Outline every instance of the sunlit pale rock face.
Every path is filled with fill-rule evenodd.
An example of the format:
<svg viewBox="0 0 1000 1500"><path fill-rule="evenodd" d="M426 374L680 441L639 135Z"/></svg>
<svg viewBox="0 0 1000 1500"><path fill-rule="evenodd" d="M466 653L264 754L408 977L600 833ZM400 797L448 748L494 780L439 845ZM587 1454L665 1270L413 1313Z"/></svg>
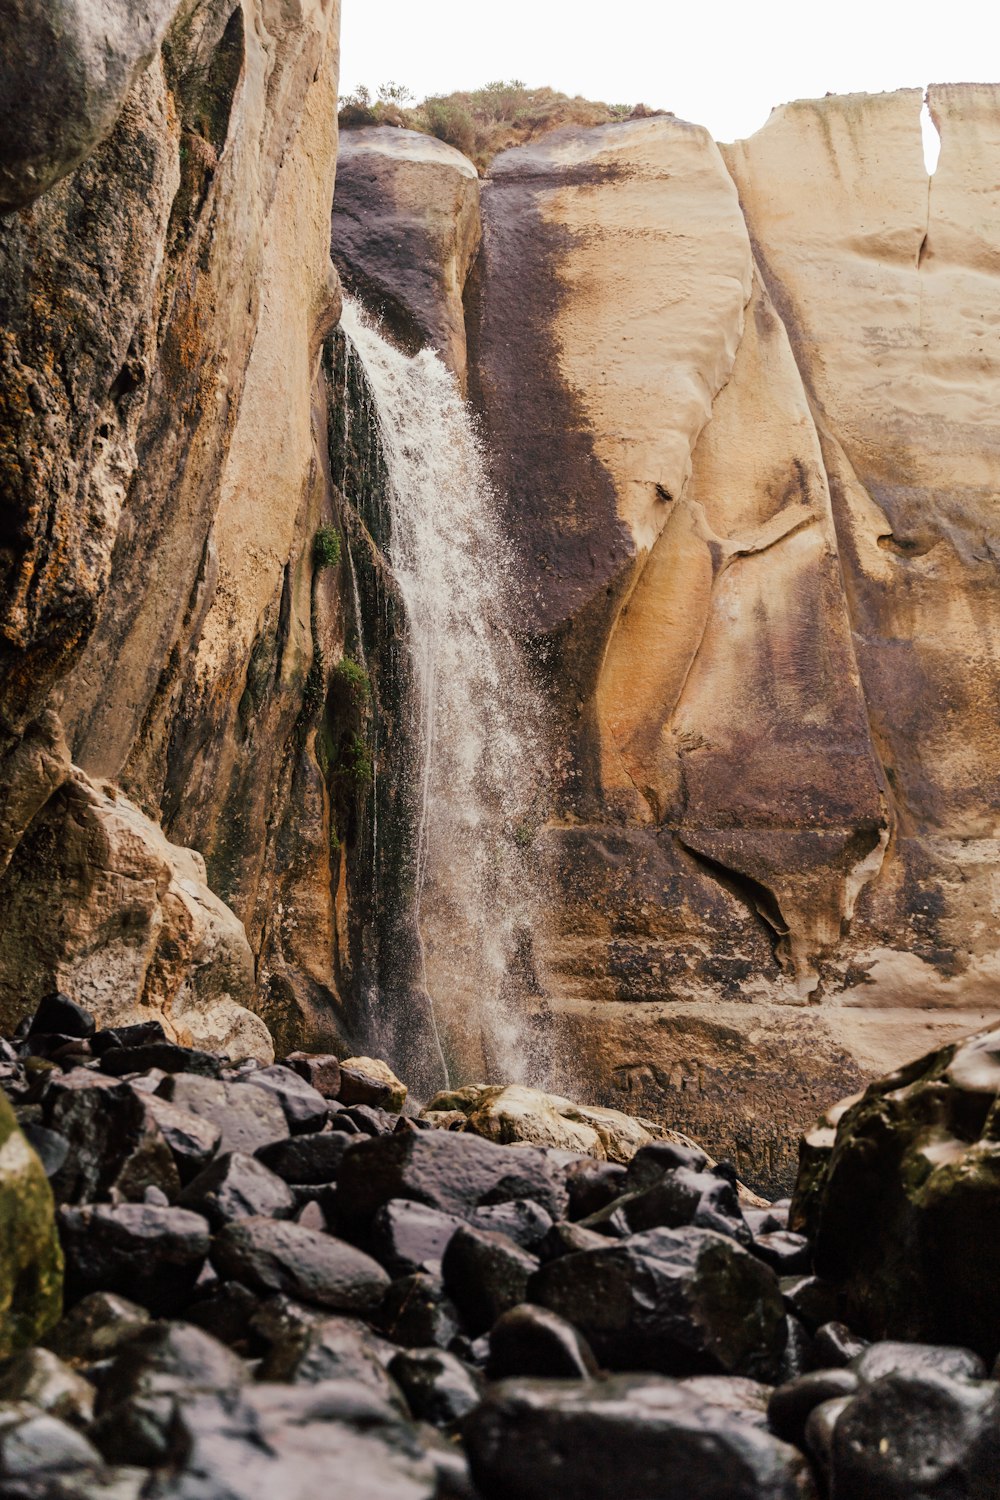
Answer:
<svg viewBox="0 0 1000 1500"><path fill-rule="evenodd" d="M670 118L556 135L498 158L483 192L484 243L476 275L473 382L524 561L526 611L549 648L562 717L556 761L566 768L558 814L546 833L559 873L546 963L567 1070L582 1064L603 1094L715 1141L729 1131L743 1170L775 1183L788 1168L787 1130L838 1079L845 1085L973 1022L999 1003L996 702L1000 683L998 370L1000 90L960 86L930 92L943 143L938 173L929 181L921 159L920 91L788 105L749 141L720 150L703 131Z"/></svg>
<svg viewBox="0 0 1000 1500"><path fill-rule="evenodd" d="M796 1126L836 1092L977 1021L999 998L996 704L1000 685L996 499L1000 473L996 400L1000 292L997 202L1000 101L996 88L933 88L928 99L944 143L934 179L923 168L919 90L787 105L752 140L720 149L702 129L668 117L553 135L497 158L481 188L482 247L465 291L471 394L483 421L518 563L527 633L544 647L556 718L557 812L542 837L556 872L541 960L563 1085L667 1119L736 1154L742 1171L774 1186L788 1179ZM410 175L391 130L379 130L349 159L368 186L369 236L392 223ZM385 273L405 304L409 288L391 266Z"/></svg>

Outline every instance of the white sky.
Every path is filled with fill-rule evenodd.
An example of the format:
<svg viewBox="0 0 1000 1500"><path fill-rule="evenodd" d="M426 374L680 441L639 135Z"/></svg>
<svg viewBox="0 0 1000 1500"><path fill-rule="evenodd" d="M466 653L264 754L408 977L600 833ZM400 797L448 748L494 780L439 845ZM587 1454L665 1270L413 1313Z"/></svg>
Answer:
<svg viewBox="0 0 1000 1500"><path fill-rule="evenodd" d="M994 0L824 0L681 0L489 0L343 0L342 91L364 82L372 89L389 80L405 83L417 96L475 87L497 78L514 78L613 103L642 101L707 126L719 140L749 135L764 123L772 105L831 92L877 91L937 82L1000 80L1000 8Z"/></svg>

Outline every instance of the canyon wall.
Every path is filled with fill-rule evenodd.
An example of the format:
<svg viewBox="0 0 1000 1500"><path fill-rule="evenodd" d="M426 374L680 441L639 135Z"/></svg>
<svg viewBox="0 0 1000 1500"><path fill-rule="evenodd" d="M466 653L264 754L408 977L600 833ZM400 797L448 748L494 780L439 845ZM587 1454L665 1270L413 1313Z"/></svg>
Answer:
<svg viewBox="0 0 1000 1500"><path fill-rule="evenodd" d="M481 187L482 246L465 287L469 391L483 424L520 578L522 624L552 702L556 805L535 849L554 873L538 961L560 1086L665 1119L731 1152L750 1179L776 1187L789 1180L797 1129L826 1099L978 1022L1000 1004L997 702L1000 696L998 336L1000 89L961 85L929 91L943 150L933 179L923 167L919 90L786 105L750 140L720 149L703 129L668 116L555 134L497 157ZM382 139L379 194L398 205L402 131L377 130L341 161L356 199ZM334 253L362 279L365 254L334 207Z"/></svg>
<svg viewBox="0 0 1000 1500"><path fill-rule="evenodd" d="M317 680L341 652L344 631L337 568L318 564L313 540L335 504L327 470L327 400L320 345L339 317L339 288L329 260L329 216L336 163L337 0L185 0L142 6L17 3L17 45L0 67L5 212L0 213L0 493L3 509L0 645L0 845L0 1013L9 1024L57 985L110 1021L158 1015L177 1036L268 1058L276 1041L338 1037L335 890L327 789L314 752ZM33 87L32 131L17 125ZM46 45L50 25L63 41Z"/></svg>

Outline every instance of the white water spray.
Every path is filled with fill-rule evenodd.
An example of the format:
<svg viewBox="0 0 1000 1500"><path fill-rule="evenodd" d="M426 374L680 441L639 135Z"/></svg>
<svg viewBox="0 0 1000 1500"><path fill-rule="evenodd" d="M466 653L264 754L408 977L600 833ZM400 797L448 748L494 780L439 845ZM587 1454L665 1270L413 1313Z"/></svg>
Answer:
<svg viewBox="0 0 1000 1500"><path fill-rule="evenodd" d="M389 345L357 307L347 302L342 323L361 360L375 401L390 485L389 562L405 608L418 711L409 771L417 786L417 899L425 982L453 1083L492 1077L525 1081L540 1074L537 1045L525 1035L523 1001L530 979L530 934L539 915L541 874L533 839L542 814L544 752L539 699L530 685L513 633L509 554L497 518L497 498L487 477L473 421L451 374L432 350L408 357Z"/></svg>

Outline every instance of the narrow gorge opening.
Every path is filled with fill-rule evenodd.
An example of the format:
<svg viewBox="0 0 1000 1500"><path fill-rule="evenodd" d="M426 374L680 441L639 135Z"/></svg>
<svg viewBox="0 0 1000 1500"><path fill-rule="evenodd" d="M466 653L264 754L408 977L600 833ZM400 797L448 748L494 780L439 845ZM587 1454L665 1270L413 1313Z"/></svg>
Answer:
<svg viewBox="0 0 1000 1500"><path fill-rule="evenodd" d="M518 645L512 608L511 552L498 522L498 507L474 421L450 372L430 348L410 358L389 344L359 305L347 302L341 326L361 365L371 397L385 479L379 542L388 568L381 605L358 583L352 547L348 549L362 616L396 598L403 658L400 711L373 759L404 791L411 875L396 897L410 909L394 916L379 902L380 921L397 934L408 933L417 951L401 957L411 984L370 997L376 1043L402 1067L443 1085L487 1080L536 1081L545 1068L524 1010L529 997L538 993L533 936L545 871L537 837L546 809L544 714ZM377 789L373 789L372 879L379 879ZM420 1040L398 1011L411 1003L424 1010Z"/></svg>

